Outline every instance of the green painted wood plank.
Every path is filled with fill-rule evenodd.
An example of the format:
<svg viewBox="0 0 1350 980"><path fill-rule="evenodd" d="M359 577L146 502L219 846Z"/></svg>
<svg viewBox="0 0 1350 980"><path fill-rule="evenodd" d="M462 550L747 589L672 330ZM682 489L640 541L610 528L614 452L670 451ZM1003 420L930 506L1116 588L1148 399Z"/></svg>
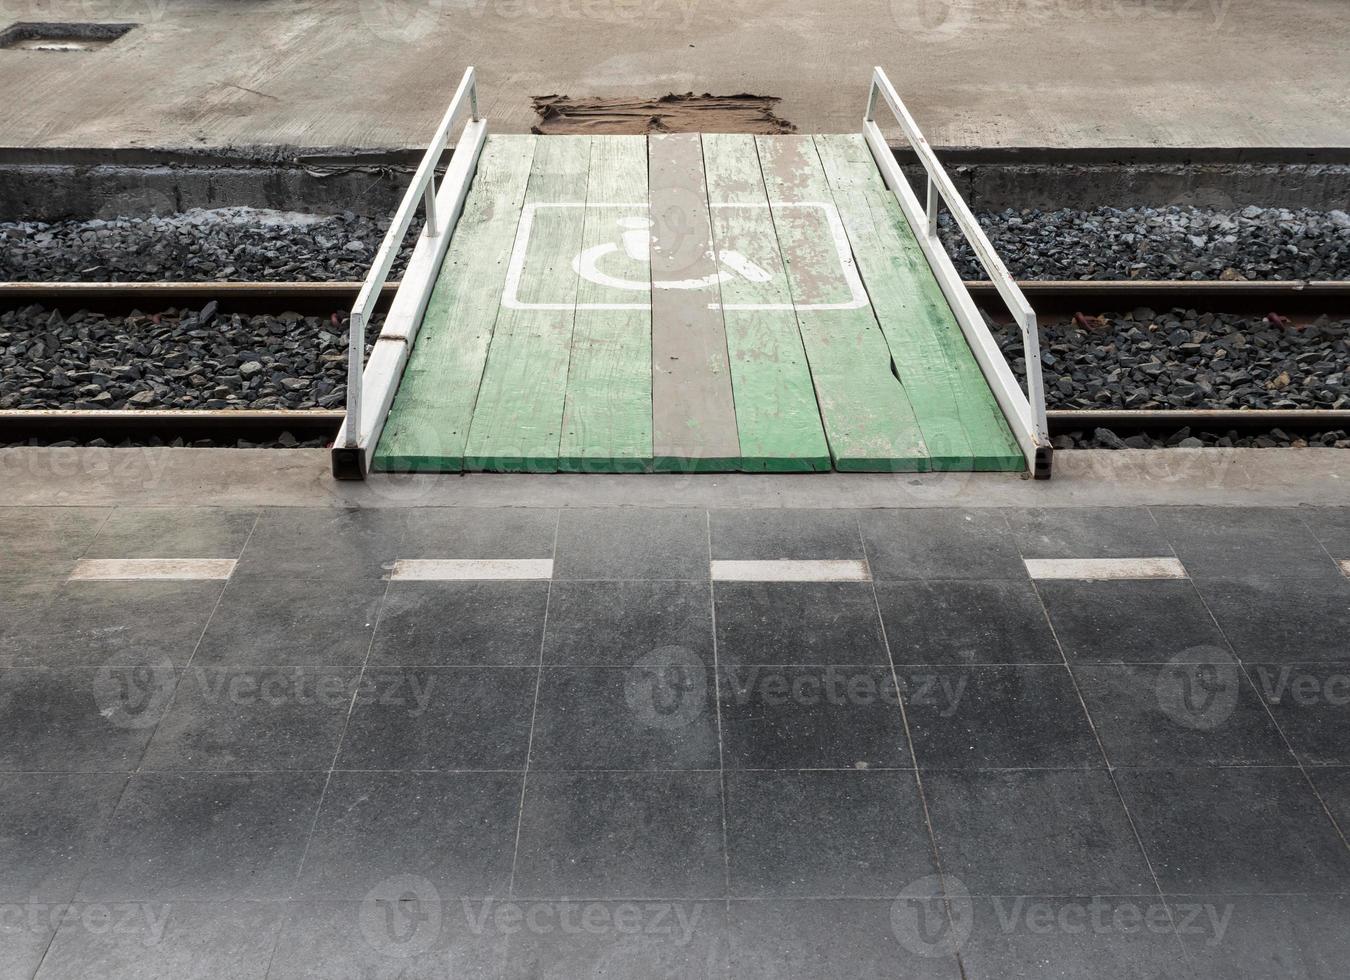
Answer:
<svg viewBox="0 0 1350 980"><path fill-rule="evenodd" d="M537 136L491 136L485 144L461 215L457 223L375 455L373 467L381 471L460 471L463 463L463 451L496 318L510 251L523 202Z"/></svg>
<svg viewBox="0 0 1350 980"><path fill-rule="evenodd" d="M722 280L721 294L743 471L783 472L829 470L831 462L771 213L752 134L703 134L702 141L715 253L725 258L728 252L753 264L751 276L732 272Z"/></svg>
<svg viewBox="0 0 1350 980"><path fill-rule="evenodd" d="M830 452L836 469L859 471L923 471L929 468L928 452L907 395L892 370L891 355L870 304L855 295L861 284L849 285L853 257L838 245L827 221L833 205L830 190L813 142L809 136L757 137L762 170Z"/></svg>
<svg viewBox="0 0 1350 980"><path fill-rule="evenodd" d="M587 136L542 137L537 143L516 243L525 256L517 279L509 272L465 451L465 469L519 472L557 471L564 398L566 393L578 278L571 263L581 248L591 138Z"/></svg>
<svg viewBox="0 0 1350 980"><path fill-rule="evenodd" d="M936 470L1025 470L1025 460L894 194L886 187L864 138L859 135L815 136L815 142L862 277Z"/></svg>
<svg viewBox="0 0 1350 980"><path fill-rule="evenodd" d="M616 279L646 284L641 292L622 289L580 277L559 455L559 470L578 472L640 472L650 467L652 452L652 391L650 267L645 247L631 249L641 255L635 259L624 246L626 234L647 234L637 225L647 222L648 181L647 144L644 136L592 136L582 249L601 251L596 267ZM598 305L624 306L640 303L641 309L601 309ZM638 204L638 208L615 208L623 204Z"/></svg>
<svg viewBox="0 0 1350 980"><path fill-rule="evenodd" d="M660 471L728 471L740 467L740 451L725 333L716 278L717 266L712 254L711 230L700 140L698 134L665 134L648 137L651 232L653 402L653 469Z"/></svg>

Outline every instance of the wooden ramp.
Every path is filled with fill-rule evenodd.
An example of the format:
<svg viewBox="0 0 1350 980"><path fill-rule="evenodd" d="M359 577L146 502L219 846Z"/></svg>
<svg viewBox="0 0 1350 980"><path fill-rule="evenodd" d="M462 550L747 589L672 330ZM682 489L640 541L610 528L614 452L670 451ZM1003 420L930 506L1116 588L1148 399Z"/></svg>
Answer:
<svg viewBox="0 0 1350 980"><path fill-rule="evenodd" d="M910 226L862 136L488 136L374 455L375 470L543 472L1024 470L1026 459Z"/></svg>

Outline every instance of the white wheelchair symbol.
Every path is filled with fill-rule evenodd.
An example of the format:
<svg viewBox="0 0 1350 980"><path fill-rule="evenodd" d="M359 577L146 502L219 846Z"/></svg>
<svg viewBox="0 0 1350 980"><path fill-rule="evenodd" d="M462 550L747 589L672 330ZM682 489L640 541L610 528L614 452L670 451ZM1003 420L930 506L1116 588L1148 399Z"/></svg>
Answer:
<svg viewBox="0 0 1350 980"><path fill-rule="evenodd" d="M646 292L651 288L689 290L717 285L729 281L738 275L751 282L762 283L770 280L773 275L735 250L727 249L705 253L705 257L717 261L723 268L700 278L676 280L631 280L608 274L600 268L600 263L608 256L623 250L631 260L647 265L650 258L652 220L641 217L626 217L616 220L616 226L623 230L621 236L622 246L613 242L604 242L584 250L573 259L572 267L579 276L595 284L617 289Z"/></svg>
<svg viewBox="0 0 1350 980"><path fill-rule="evenodd" d="M524 206L509 262L500 304L506 309L578 312L582 310L650 310L651 289L695 290L741 279L754 283L768 283L775 275L737 250L727 249L705 252L704 258L716 264L716 271L697 278L673 280L630 279L623 274L623 266L628 265L627 275L642 274L633 264L649 267L652 221L643 215L648 203L529 202ZM611 301L578 302L575 296L560 296L540 301L525 301L520 298L521 283L526 274L526 260L537 218L562 209L589 208L618 209L628 214L615 219L618 240L600 243L580 251L571 261L573 271L588 282L618 291ZM835 260L813 273L813 279L835 282L831 297L743 303L709 302L709 309L796 311L848 310L867 306L869 300L854 263L843 224L833 204L822 202L786 202L774 205L776 211L799 222L814 214L816 230L834 245ZM713 204L713 208L768 208L768 202L743 204Z"/></svg>

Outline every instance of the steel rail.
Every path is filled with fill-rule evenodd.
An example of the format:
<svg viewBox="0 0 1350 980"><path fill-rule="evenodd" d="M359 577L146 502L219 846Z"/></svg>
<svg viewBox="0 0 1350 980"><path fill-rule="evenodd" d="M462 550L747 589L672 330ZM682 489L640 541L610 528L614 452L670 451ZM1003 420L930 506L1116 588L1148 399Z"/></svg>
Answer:
<svg viewBox="0 0 1350 980"><path fill-rule="evenodd" d="M114 410L11 409L0 411L0 443L12 443L35 439L47 442L71 440L82 442L97 439L118 442L125 440L142 441L154 438L170 441L180 438L187 441L208 439L214 442L257 441L274 441L285 431L301 441L320 439L332 442L346 414L341 410L260 410L238 409L210 410L178 409Z"/></svg>
<svg viewBox="0 0 1350 980"><path fill-rule="evenodd" d="M1322 314L1350 316L1350 280L1304 281L1130 280L1018 280L1018 288L1045 315L1095 314L1108 311L1121 312L1147 305L1160 311L1178 308L1214 313L1308 315ZM0 282L0 311L37 304L49 308L79 308L110 315L200 307L215 299L225 313L274 313L290 310L310 315L347 311L363 284L355 282L228 282ZM987 280L964 280L965 287L978 304L996 304L1000 298L997 289ZM381 289L374 310L386 309L401 283L388 280Z"/></svg>

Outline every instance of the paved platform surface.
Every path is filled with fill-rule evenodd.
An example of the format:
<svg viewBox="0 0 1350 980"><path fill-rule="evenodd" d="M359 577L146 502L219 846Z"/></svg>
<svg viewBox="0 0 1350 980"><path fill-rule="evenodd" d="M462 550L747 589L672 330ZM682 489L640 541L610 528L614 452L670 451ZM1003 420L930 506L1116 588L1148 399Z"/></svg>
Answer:
<svg viewBox="0 0 1350 980"><path fill-rule="evenodd" d="M1350 46L1341 5L1320 0L1165 0L1155 3L1084 0L861 0L847 4L788 0L417 0L329 0L171 4L155 0L3 0L0 12L9 21L134 21L142 26L100 53L74 55L0 50L0 147L282 147L391 149L425 145L464 66L480 68L486 113L500 132L526 132L533 123L532 95L658 97L669 92L756 93L782 97L779 113L806 132L852 132L861 114L870 68L885 66L931 141L940 146L1033 147L1344 147L1350 128Z"/></svg>
<svg viewBox="0 0 1350 980"><path fill-rule="evenodd" d="M1350 606L1350 507L1212 507L815 509L115 507L0 507L0 960L4 977L815 977L1161 977L1338 977L1350 952L1350 732L1347 728Z"/></svg>
<svg viewBox="0 0 1350 980"><path fill-rule="evenodd" d="M1077 450L1056 452L1054 479L1038 481L994 473L864 474L542 474L468 474L449 479L437 474L374 474L364 482L333 480L329 450L273 450L40 448L0 449L0 473L10 505L158 505L386 507L571 507L710 508L1055 507L1178 505L1350 506L1350 454L1336 449Z"/></svg>
<svg viewBox="0 0 1350 980"><path fill-rule="evenodd" d="M374 468L386 472L812 472L1022 471L1027 464L913 232L861 135L676 134L651 136L489 136L374 456Z"/></svg>

